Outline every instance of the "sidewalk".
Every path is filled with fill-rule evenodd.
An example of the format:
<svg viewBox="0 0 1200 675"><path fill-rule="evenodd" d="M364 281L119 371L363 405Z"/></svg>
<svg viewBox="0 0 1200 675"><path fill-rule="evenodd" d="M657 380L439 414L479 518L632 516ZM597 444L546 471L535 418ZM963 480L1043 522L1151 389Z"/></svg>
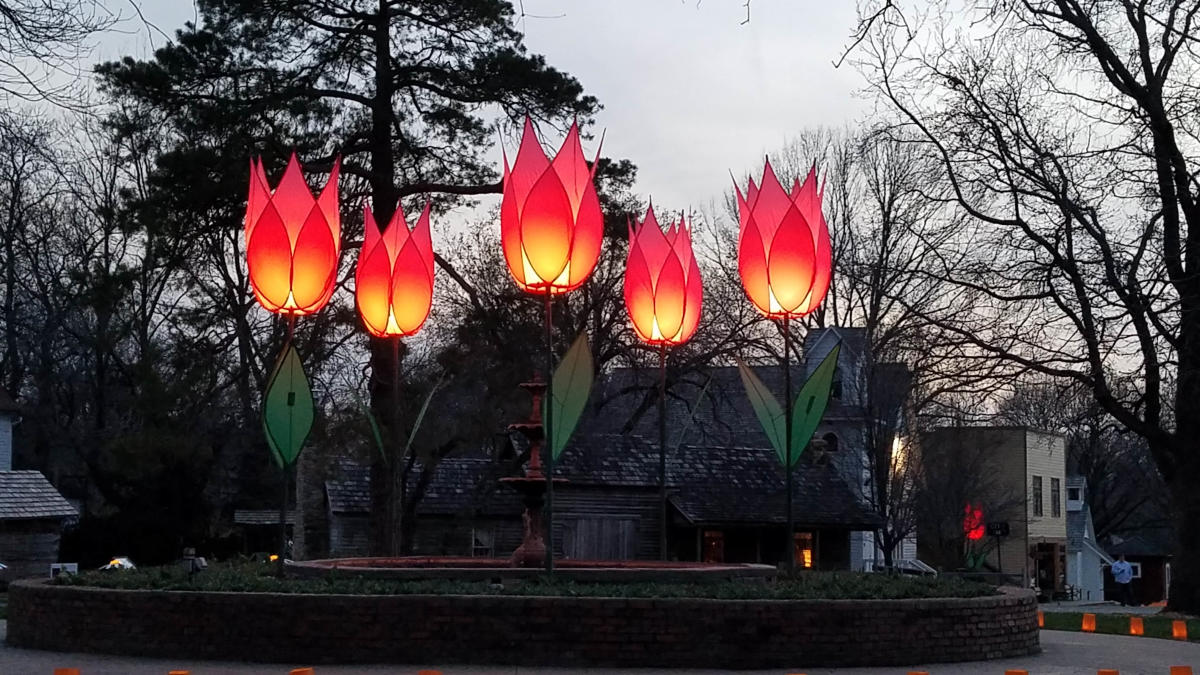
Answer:
<svg viewBox="0 0 1200 675"><path fill-rule="evenodd" d="M1097 602L1093 601L1061 601L1043 603L1039 604L1039 609L1045 612L1082 612L1100 614L1115 614L1152 615L1161 612L1164 608L1157 606L1123 606L1114 601Z"/></svg>

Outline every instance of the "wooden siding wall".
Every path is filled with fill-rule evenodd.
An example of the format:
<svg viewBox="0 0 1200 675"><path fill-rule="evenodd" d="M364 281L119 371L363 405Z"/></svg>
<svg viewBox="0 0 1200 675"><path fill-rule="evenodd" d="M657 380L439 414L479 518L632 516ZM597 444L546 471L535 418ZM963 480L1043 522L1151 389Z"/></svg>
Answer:
<svg viewBox="0 0 1200 675"><path fill-rule="evenodd" d="M656 559L658 555L659 524L657 493L650 489L624 490L599 487L579 486L556 489L554 522L556 555L563 557L598 557L606 559ZM522 524L519 516L505 517L438 516L424 515L419 518L413 552L419 555L472 555L471 532L473 528L491 532L493 539L493 557L506 558L519 546L522 536Z"/></svg>
<svg viewBox="0 0 1200 675"><path fill-rule="evenodd" d="M1032 505L1032 494L1029 495L1029 536L1031 541L1043 539L1066 539L1066 513L1065 508L1066 474L1065 440L1059 435L1028 431L1026 435L1027 468L1026 485L1028 489L1032 490L1032 476L1042 476L1043 513L1041 517L1034 515ZM1051 478L1057 479L1060 485L1059 504L1059 517L1053 517Z"/></svg>
<svg viewBox="0 0 1200 675"><path fill-rule="evenodd" d="M366 556L369 552L369 524L367 515L330 514L329 519L329 556L334 557L347 557Z"/></svg>
<svg viewBox="0 0 1200 675"><path fill-rule="evenodd" d="M10 580L19 578L40 577L49 578L50 564L58 561L60 536L57 522L48 522L41 527L15 529L10 527L0 529L0 558L9 568L5 573L5 578Z"/></svg>

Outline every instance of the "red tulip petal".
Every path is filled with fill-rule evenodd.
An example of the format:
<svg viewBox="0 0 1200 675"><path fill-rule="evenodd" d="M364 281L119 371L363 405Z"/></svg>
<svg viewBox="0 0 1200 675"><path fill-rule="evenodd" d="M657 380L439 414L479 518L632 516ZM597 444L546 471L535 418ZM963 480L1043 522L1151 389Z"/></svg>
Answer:
<svg viewBox="0 0 1200 675"><path fill-rule="evenodd" d="M288 233L293 247L301 230L316 205L311 193L303 177L301 169L295 154L293 152L282 177L272 196L272 201Z"/></svg>
<svg viewBox="0 0 1200 675"><path fill-rule="evenodd" d="M522 245L520 227L515 189L510 182L505 182L501 206L500 218L501 224L501 244L507 267L517 283L523 290L529 290L529 285L526 279L524 256Z"/></svg>
<svg viewBox="0 0 1200 675"><path fill-rule="evenodd" d="M381 239L381 234L377 223L369 206L365 202L363 207L364 215L364 239L361 251L370 251Z"/></svg>
<svg viewBox="0 0 1200 675"><path fill-rule="evenodd" d="M432 244L430 217L431 204L427 202L411 234L416 245L416 249L424 262L424 270L432 288L434 281L434 256Z"/></svg>
<svg viewBox="0 0 1200 675"><path fill-rule="evenodd" d="M391 265L386 247L378 237L372 247L364 246L360 252L355 281L355 294L359 313L368 331L373 335L379 337L386 337L389 316L391 283Z"/></svg>
<svg viewBox="0 0 1200 675"><path fill-rule="evenodd" d="M761 236L767 241L772 241L778 228L788 209L792 207L792 202L780 183L768 161L765 166L763 179L757 198L752 205L752 214L760 229Z"/></svg>
<svg viewBox="0 0 1200 675"><path fill-rule="evenodd" d="M527 266L526 278L532 285L544 287L558 278L566 268L570 253L573 218L569 200L556 174L552 171L546 171L531 190L520 216L522 246ZM536 275L536 279L530 279L530 272Z"/></svg>
<svg viewBox="0 0 1200 675"><path fill-rule="evenodd" d="M340 221L339 196L340 156L335 161L326 184L317 200L317 204L327 222L335 247L335 255L340 254Z"/></svg>
<svg viewBox="0 0 1200 675"><path fill-rule="evenodd" d="M551 165L537 138L531 119L526 115L521 143L517 155L506 182L506 190L511 185L513 195L516 199L516 212L518 218L522 218L530 193L535 185Z"/></svg>
<svg viewBox="0 0 1200 675"><path fill-rule="evenodd" d="M814 311L824 300L831 282L832 268L832 255L830 239L827 223L818 209L818 219L819 227L817 232L815 257L816 263L813 284L809 294L799 311L804 314Z"/></svg>
<svg viewBox="0 0 1200 675"><path fill-rule="evenodd" d="M292 256L290 241L282 221L273 204L268 202L262 212L247 244L247 261L251 284L260 303L268 310L274 312L280 311L289 300Z"/></svg>
<svg viewBox="0 0 1200 675"><path fill-rule="evenodd" d="M777 304L771 310L790 314L795 312L805 300L812 287L815 269L815 254L812 237L804 218L797 209L791 206L785 214L772 242L768 260L768 277L773 299Z"/></svg>
<svg viewBox="0 0 1200 675"><path fill-rule="evenodd" d="M673 343L678 337L685 313L686 299L685 271L676 255L672 251L665 260L656 280L654 292L654 312L657 325L656 339Z"/></svg>
<svg viewBox="0 0 1200 675"><path fill-rule="evenodd" d="M654 302L653 281L643 253L636 238L631 238L624 283L624 292L626 308L634 328L641 340L649 342L653 340L654 316Z"/></svg>
<svg viewBox="0 0 1200 675"><path fill-rule="evenodd" d="M584 193L576 219L570 250L565 291L577 288L585 282L593 271L600 255L603 237L603 217L595 189L589 181Z"/></svg>
<svg viewBox="0 0 1200 675"><path fill-rule="evenodd" d="M249 191L246 215L244 223L245 238L248 243L255 227L271 197L270 190L261 162L252 158L250 162L249 183Z"/></svg>
<svg viewBox="0 0 1200 675"><path fill-rule="evenodd" d="M587 189L592 183L592 173L584 156L577 124L573 122L560 148L551 163L561 182L570 201L573 214L578 214Z"/></svg>
<svg viewBox="0 0 1200 675"><path fill-rule="evenodd" d="M415 237L409 237L399 252L392 275L391 300L392 312L395 328L401 336L416 335L428 316L431 306L433 288L426 266L426 260Z"/></svg>
<svg viewBox="0 0 1200 675"><path fill-rule="evenodd" d="M331 230L321 210L314 205L296 240L292 266L292 293L295 308L305 313L311 313L320 309L331 290L335 280L338 261L338 251Z"/></svg>
<svg viewBox="0 0 1200 675"><path fill-rule="evenodd" d="M667 258L670 254L671 248L666 236L662 231L651 206L648 210L643 224L637 229L636 236L647 266L653 279L657 279Z"/></svg>
<svg viewBox="0 0 1200 675"><path fill-rule="evenodd" d="M685 305L685 313L676 342L680 344L690 340L695 333L701 317L703 292L701 275L697 261L692 257L690 261L686 282Z"/></svg>
<svg viewBox="0 0 1200 675"><path fill-rule="evenodd" d="M771 297L767 269L767 259L764 242L754 217L749 217L742 233L738 253L739 274L748 297L760 312L771 315Z"/></svg>

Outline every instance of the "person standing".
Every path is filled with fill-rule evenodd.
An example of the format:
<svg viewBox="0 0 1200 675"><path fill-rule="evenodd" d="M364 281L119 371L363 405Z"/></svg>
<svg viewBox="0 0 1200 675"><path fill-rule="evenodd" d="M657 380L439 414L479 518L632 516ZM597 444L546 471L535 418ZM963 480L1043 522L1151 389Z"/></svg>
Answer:
<svg viewBox="0 0 1200 675"><path fill-rule="evenodd" d="M1117 588L1117 599L1124 606L1132 606L1134 603L1132 588L1133 570L1131 565L1125 559L1125 555L1119 555L1117 560L1111 566L1111 572Z"/></svg>

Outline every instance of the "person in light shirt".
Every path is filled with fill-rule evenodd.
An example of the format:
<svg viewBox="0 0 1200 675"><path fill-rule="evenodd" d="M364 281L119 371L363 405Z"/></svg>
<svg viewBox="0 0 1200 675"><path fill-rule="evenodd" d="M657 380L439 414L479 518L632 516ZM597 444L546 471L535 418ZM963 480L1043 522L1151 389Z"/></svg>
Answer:
<svg viewBox="0 0 1200 675"><path fill-rule="evenodd" d="M1119 555L1117 560L1111 566L1111 573L1116 584L1117 588L1117 598L1123 606L1130 606L1134 604L1132 590L1133 568L1125 559L1125 555Z"/></svg>

